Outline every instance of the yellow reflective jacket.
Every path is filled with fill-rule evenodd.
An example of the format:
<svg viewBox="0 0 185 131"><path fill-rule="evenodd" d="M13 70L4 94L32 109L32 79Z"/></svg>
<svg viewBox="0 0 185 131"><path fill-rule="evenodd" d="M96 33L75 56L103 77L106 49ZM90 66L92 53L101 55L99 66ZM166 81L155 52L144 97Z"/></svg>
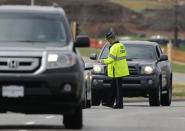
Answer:
<svg viewBox="0 0 185 131"><path fill-rule="evenodd" d="M116 78L125 76L129 75L129 71L126 59L127 54L124 46L122 43L117 42L113 44L110 49L108 58L100 60L101 63L104 64L108 65L108 75L109 77L113 77Z"/></svg>

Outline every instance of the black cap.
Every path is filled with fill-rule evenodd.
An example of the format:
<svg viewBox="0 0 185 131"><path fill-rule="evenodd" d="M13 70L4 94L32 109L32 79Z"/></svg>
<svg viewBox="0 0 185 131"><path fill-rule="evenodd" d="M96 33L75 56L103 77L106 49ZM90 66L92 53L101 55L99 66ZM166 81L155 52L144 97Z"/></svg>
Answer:
<svg viewBox="0 0 185 131"><path fill-rule="evenodd" d="M113 32L111 31L110 31L106 33L105 34L106 39L111 38L109 37L114 37L115 36Z"/></svg>

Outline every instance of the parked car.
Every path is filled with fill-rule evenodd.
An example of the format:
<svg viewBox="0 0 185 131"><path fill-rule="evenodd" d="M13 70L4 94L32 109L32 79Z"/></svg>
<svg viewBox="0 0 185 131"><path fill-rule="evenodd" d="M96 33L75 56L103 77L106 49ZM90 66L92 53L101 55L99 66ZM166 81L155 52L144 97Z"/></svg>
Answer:
<svg viewBox="0 0 185 131"><path fill-rule="evenodd" d="M122 88L121 92L123 96L130 97L135 97L140 96L145 97L149 97L149 102L150 106L170 106L172 97L172 72L171 65L168 60L168 56L163 53L158 43L153 42L143 41L123 41L120 43L124 43L126 49L127 55L127 59L130 75L122 78ZM102 102L106 102L107 97L111 84L112 78L107 76L107 65L102 65L98 63L94 65L92 73L92 105L98 105ZM102 49L98 59L104 59L108 57L110 44L108 42ZM97 58L97 54L91 54L90 58L94 60Z"/></svg>
<svg viewBox="0 0 185 131"><path fill-rule="evenodd" d="M154 42L156 42L161 45L167 45L170 41L170 39L166 36L158 35L154 35L150 37L149 40L149 41Z"/></svg>
<svg viewBox="0 0 185 131"><path fill-rule="evenodd" d="M1 94L0 97L0 112L4 113L8 111L19 112L27 114L59 114L64 115L63 119L64 127L72 129L81 129L83 125L82 120L82 93L84 85L84 69L80 54L75 47L85 47L89 46L89 37L85 36L77 36L76 42L74 42L70 26L63 9L59 7L23 6L0 6L0 89Z"/></svg>

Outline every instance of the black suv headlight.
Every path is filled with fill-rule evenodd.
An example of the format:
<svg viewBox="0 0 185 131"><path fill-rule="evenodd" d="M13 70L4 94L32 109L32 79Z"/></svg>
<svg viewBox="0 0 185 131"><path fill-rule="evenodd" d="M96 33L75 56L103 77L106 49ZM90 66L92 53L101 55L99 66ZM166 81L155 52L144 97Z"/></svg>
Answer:
<svg viewBox="0 0 185 131"><path fill-rule="evenodd" d="M145 65L141 66L141 74L150 74L154 73L155 69L155 66L153 65Z"/></svg>
<svg viewBox="0 0 185 131"><path fill-rule="evenodd" d="M96 73L105 73L105 69L103 68L106 66L102 65L93 65L93 72Z"/></svg>
<svg viewBox="0 0 185 131"><path fill-rule="evenodd" d="M69 67L73 66L76 62L76 58L75 54L71 53L67 53L68 52L64 53L48 53L47 58L47 68L51 69L56 68L62 68Z"/></svg>

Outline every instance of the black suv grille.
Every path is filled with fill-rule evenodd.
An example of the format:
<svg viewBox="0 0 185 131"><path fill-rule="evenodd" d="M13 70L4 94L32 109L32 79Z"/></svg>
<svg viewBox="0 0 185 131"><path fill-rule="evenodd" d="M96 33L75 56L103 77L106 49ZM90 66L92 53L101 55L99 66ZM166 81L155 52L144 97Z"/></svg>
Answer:
<svg viewBox="0 0 185 131"><path fill-rule="evenodd" d="M128 66L130 75L137 75L138 73L137 66ZM105 75L107 75L107 66L105 66Z"/></svg>
<svg viewBox="0 0 185 131"><path fill-rule="evenodd" d="M131 75L137 75L138 73L136 66L128 66L130 74Z"/></svg>

